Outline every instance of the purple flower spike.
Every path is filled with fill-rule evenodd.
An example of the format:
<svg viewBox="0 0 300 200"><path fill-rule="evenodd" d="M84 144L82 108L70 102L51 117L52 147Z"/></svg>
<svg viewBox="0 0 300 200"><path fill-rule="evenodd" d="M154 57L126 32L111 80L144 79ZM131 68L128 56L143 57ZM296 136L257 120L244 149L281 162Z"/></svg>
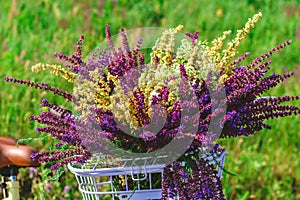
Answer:
<svg viewBox="0 0 300 200"><path fill-rule="evenodd" d="M49 102L46 98L43 98L43 99L40 105L42 107L48 106Z"/></svg>

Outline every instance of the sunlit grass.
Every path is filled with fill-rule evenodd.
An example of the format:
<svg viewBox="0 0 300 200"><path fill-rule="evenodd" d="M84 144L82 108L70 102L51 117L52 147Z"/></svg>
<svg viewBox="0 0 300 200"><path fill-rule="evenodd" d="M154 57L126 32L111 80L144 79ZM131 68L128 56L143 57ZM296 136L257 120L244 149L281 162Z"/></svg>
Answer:
<svg viewBox="0 0 300 200"><path fill-rule="evenodd" d="M76 48L76 42L81 34L85 34L86 38L83 51L86 56L104 39L105 24L112 24L112 33L118 33L118 29L122 27L129 29L140 27L175 27L179 24L183 24L186 32L200 31L200 38L210 40L222 34L224 30L230 29L234 31L242 27L249 17L260 11L263 13L263 18L239 49L241 53L245 51L251 52L250 60L288 39L293 39L293 44L272 57L272 68L270 73L279 73L285 70L297 72L295 77L269 92L272 96L299 95L300 87L299 82L300 74L299 65L300 35L297 31L300 26L300 7L296 1L226 1L212 3L208 0L194 1L154 1L150 4L146 1L123 0L119 1L108 1L103 4L91 0L87 1L58 1L54 3L50 1L30 1L1 1L0 12L0 46L1 50L0 63L0 76L2 80L5 75L20 78L52 83L57 86L62 84L57 78L50 75L46 72L36 75L30 71L31 65L40 62L56 63L57 62L52 56L53 52L62 51L67 54L71 54ZM224 175L224 189L228 199L299 199L300 175L298 154L300 145L299 140L300 133L299 117L289 117L284 119L270 121L273 127L272 131L264 131L248 138L238 138L230 140L223 140L222 143L230 153L226 161L226 169L238 175L236 176ZM54 102L66 105L61 98L55 98L51 95L22 86L12 85L0 81L0 135L8 135L18 138L22 138L35 136L34 124L27 119L30 115L39 113L39 105L43 96ZM70 184L73 180L70 175L69 180L62 183L59 187L63 189L64 184ZM71 88L70 84L64 82L62 87ZM299 107L299 102L295 102ZM41 145L36 146L40 149Z"/></svg>

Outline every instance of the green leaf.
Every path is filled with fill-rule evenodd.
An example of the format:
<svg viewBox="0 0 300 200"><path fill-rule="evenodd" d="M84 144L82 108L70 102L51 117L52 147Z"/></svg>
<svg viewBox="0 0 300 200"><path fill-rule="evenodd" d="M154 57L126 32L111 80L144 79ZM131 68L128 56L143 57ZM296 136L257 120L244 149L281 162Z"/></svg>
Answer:
<svg viewBox="0 0 300 200"><path fill-rule="evenodd" d="M47 179L47 180L54 181L58 181L61 176L65 171L65 167L60 167L57 171L53 177Z"/></svg>
<svg viewBox="0 0 300 200"><path fill-rule="evenodd" d="M224 173L226 173L233 176L237 176L237 175L233 173L228 171L224 168L223 169Z"/></svg>

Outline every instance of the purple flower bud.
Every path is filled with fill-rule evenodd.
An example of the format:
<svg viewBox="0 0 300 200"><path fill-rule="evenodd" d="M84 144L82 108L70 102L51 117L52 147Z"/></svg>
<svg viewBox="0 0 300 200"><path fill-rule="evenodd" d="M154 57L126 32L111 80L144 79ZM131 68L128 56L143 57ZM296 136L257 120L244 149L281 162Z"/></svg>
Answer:
<svg viewBox="0 0 300 200"><path fill-rule="evenodd" d="M51 190L51 186L50 183L46 183L45 188L48 192L49 191Z"/></svg>
<svg viewBox="0 0 300 200"><path fill-rule="evenodd" d="M48 105L49 103L49 101L45 98L44 97L40 105L41 106L43 107Z"/></svg>
<svg viewBox="0 0 300 200"><path fill-rule="evenodd" d="M34 175L38 173L38 170L34 169L36 168L30 167L29 169L30 175Z"/></svg>
<svg viewBox="0 0 300 200"><path fill-rule="evenodd" d="M70 186L65 186L64 189L63 193L68 193L71 188Z"/></svg>

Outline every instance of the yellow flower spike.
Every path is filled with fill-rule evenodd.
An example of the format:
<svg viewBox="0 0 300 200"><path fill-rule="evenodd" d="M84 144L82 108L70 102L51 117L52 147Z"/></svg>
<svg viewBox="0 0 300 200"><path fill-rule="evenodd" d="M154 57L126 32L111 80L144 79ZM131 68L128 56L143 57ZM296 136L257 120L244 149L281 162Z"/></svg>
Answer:
<svg viewBox="0 0 300 200"><path fill-rule="evenodd" d="M237 53L237 49L240 45L240 42L245 39L247 35L250 31L251 28L254 28L255 24L261 19L262 15L262 14L260 11L259 13L254 15L253 17L248 19L247 23L246 23L244 28L242 30L238 30L235 39L232 40L232 44L228 43L231 45L227 47L226 51L230 52L234 52L231 55L231 57L235 56L238 52Z"/></svg>
<svg viewBox="0 0 300 200"><path fill-rule="evenodd" d="M184 64L185 69L187 74L189 78L198 78L200 81L206 78L209 71L212 70L213 64L213 60L210 58L213 57L216 59L214 61L218 59L214 52L212 51L208 52L207 50L208 46L207 46L206 42L201 41L197 41L197 40L193 43L189 40L185 39L181 41L181 44L178 49L177 52L175 61L172 63L178 63L177 67L180 72L180 64Z"/></svg>
<svg viewBox="0 0 300 200"><path fill-rule="evenodd" d="M151 63L155 63L155 57L157 57L159 61L159 63L164 64L169 66L171 64L172 56L173 51L174 53L175 43L175 39L176 33L177 33L183 29L183 27L184 26L180 25L175 28L176 29L172 28L167 30L163 32L162 36L158 39L152 49L153 51L151 54Z"/></svg>
<svg viewBox="0 0 300 200"><path fill-rule="evenodd" d="M43 70L49 70L50 72L51 73L57 76L59 76L65 79L69 82L74 82L75 78L76 78L77 74L68 71L60 65L52 65L48 64L38 63L31 68L34 73L38 73Z"/></svg>
<svg viewBox="0 0 300 200"><path fill-rule="evenodd" d="M222 33L224 34L220 37L212 41L212 45L213 45L210 49L211 51L216 52L220 50L221 50L225 40L227 37L227 36L231 34L231 31L229 30Z"/></svg>
<svg viewBox="0 0 300 200"><path fill-rule="evenodd" d="M130 105L128 101L130 96L131 96L131 90L128 95L125 95L123 90L120 84L117 81L116 86L114 89L114 93L110 96L109 95L110 104L109 102L110 108L110 109L114 114L114 115L120 122L125 121L131 126L129 127L135 127L130 125L135 124L132 122L133 120L129 111L130 109Z"/></svg>
<svg viewBox="0 0 300 200"><path fill-rule="evenodd" d="M182 31L184 27L183 25L178 25L175 29L176 33Z"/></svg>
<svg viewBox="0 0 300 200"><path fill-rule="evenodd" d="M222 36L212 41L211 44L213 46L205 45L204 46L204 47L207 51L209 56L210 56L214 63L216 70L220 70L223 69L223 74L227 74L221 77L220 82L223 83L233 72L234 68L235 67L230 64L232 63L232 59L236 56L238 52L237 49L239 47L242 40L246 39L247 35L250 31L251 28L254 28L255 24L261 19L262 15L260 12L256 14L251 18L249 18L243 29L237 31L236 37L231 41L227 43L227 47L223 50L219 52L221 49L226 38L231 32L229 31L225 31Z"/></svg>
<svg viewBox="0 0 300 200"><path fill-rule="evenodd" d="M111 106L110 95L111 90L109 86L103 77L99 76L101 75L100 71L97 69L93 71L88 72L90 73L89 74L92 79L93 80L83 79L77 80L80 81L76 86L73 91L75 98L77 98L80 105L76 108L76 110L81 112L83 118L86 118L88 114L91 114L89 110L91 110L88 108L92 105L96 107L97 108L101 108L104 110L111 110ZM116 84L117 78L108 73L107 76L108 81L112 81Z"/></svg>

